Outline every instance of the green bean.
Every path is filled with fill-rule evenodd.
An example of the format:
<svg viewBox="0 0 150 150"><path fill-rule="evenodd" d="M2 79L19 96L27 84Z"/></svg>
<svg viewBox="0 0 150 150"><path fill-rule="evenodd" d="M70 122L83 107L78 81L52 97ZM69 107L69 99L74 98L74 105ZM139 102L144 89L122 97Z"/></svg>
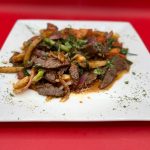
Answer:
<svg viewBox="0 0 150 150"><path fill-rule="evenodd" d="M39 69L37 75L33 78L32 83L34 84L40 80L41 80L43 76L45 71L43 69Z"/></svg>
<svg viewBox="0 0 150 150"><path fill-rule="evenodd" d="M59 44L53 40L49 39L50 38L46 38L45 37L44 42L50 46L55 46L56 45L57 47L57 43L59 48L60 46L60 50L67 52L69 52L69 51L71 47L61 44Z"/></svg>

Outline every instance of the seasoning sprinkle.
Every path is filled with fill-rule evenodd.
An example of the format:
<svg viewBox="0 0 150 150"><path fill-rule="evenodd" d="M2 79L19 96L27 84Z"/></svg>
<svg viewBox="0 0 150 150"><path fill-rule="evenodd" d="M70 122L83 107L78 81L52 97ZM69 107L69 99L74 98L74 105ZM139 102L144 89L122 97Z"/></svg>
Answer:
<svg viewBox="0 0 150 150"><path fill-rule="evenodd" d="M15 97L14 96L11 92L10 95L11 97Z"/></svg>
<svg viewBox="0 0 150 150"><path fill-rule="evenodd" d="M136 75L136 73L134 72L131 73L134 75Z"/></svg>
<svg viewBox="0 0 150 150"><path fill-rule="evenodd" d="M126 81L123 83L128 84L129 84L129 81Z"/></svg>

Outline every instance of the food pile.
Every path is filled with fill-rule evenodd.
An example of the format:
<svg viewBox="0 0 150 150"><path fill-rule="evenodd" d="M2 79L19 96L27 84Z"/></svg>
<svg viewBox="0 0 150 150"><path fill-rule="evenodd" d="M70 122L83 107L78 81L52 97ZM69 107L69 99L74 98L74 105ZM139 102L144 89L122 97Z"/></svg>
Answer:
<svg viewBox="0 0 150 150"><path fill-rule="evenodd" d="M55 97L63 97L65 101L69 96L71 92L79 92L85 89L89 88L97 81L101 90L109 86L122 71L126 70L128 71L132 63L126 57L128 50L127 48L123 48L122 44L118 40L119 36L111 31L112 32L104 32L96 30L90 29L76 29L69 27L58 31L58 27L48 22L46 29L41 30L39 36L34 36L23 44L22 53L15 52L9 61L14 65L11 67L0 67L0 73L17 73L18 78L18 82L13 85L14 91L16 93L21 93L29 88L35 90L41 95Z"/></svg>

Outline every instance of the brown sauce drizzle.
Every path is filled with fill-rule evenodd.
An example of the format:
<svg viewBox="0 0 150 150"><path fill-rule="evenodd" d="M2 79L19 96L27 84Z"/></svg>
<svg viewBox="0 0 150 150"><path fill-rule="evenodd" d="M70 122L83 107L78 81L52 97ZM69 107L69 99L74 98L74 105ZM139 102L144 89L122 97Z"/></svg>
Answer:
<svg viewBox="0 0 150 150"><path fill-rule="evenodd" d="M116 81L117 81L125 74L129 72L125 70L123 71L122 71L119 73L118 74L114 80L110 85L103 89L100 89L99 87L101 83L101 81L100 80L96 80L96 81L93 85L86 89L84 89L77 93L78 92L72 92L75 94L80 94L80 93L84 94L96 92L105 91L111 89L109 88L113 88L112 87Z"/></svg>
<svg viewBox="0 0 150 150"><path fill-rule="evenodd" d="M95 92L107 91L108 90L111 88L112 88L112 87L116 81L120 79L124 74L128 73L128 71L127 70L123 70L125 71L121 71L120 74L119 72L115 79L110 85L103 89L101 89L99 88L101 81L100 80L96 80L89 88L84 89L79 92L71 92L76 95L83 94L87 94ZM48 96L46 99L47 102L51 101L53 98L52 96ZM62 102L66 102L61 100L63 100L63 96L60 101Z"/></svg>

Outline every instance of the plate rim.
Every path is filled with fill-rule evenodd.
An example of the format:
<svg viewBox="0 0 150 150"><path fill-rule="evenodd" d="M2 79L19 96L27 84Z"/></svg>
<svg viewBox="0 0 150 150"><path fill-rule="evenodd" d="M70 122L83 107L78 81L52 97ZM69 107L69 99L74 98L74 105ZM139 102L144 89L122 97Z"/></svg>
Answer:
<svg viewBox="0 0 150 150"><path fill-rule="evenodd" d="M149 52L144 42L140 36L137 31L131 23L127 21L117 21L101 20L67 20L51 19L18 19L14 24L6 38L1 48L1 49L0 53L4 48L3 48L6 43L8 38L11 34L13 30L14 29L16 24L20 22L38 21L53 21L62 22L60 21L67 22L78 22L76 21L81 22L93 22L102 23L100 22L106 23L104 22L109 23L111 23L126 24L131 26L134 31L141 42L142 45L144 46L148 53L149 53ZM120 122L125 121L150 121L150 117L149 119L116 119L116 120L114 119L110 120L112 119L106 120L107 119L101 120L103 119L97 120L93 119L93 120L84 119L82 120L78 120L74 119L70 120L72 119L66 120L68 119L64 120L66 119L58 120L52 120L54 119L48 120L49 119L43 120L45 119L41 120L37 120L39 119L34 120L34 119L29 120L23 119L25 120L3 120L5 121L0 120L0 122L111 122L122 121Z"/></svg>

